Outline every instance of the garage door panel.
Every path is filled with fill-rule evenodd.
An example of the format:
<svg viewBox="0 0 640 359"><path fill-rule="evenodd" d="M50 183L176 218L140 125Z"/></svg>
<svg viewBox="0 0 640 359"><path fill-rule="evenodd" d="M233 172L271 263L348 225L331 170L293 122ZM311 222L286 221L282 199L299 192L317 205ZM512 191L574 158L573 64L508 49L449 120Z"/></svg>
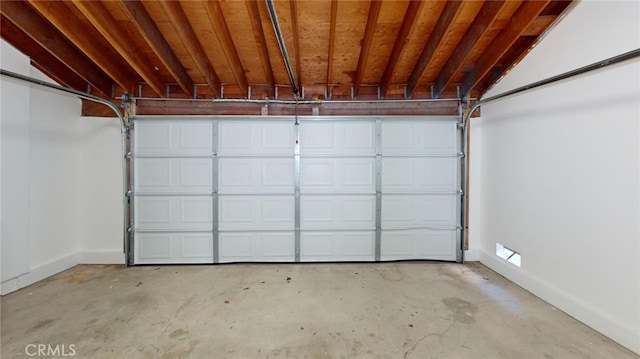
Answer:
<svg viewBox="0 0 640 359"><path fill-rule="evenodd" d="M382 232L381 239L381 260L422 259L445 260L456 260L456 244L457 232L449 230L387 230Z"/></svg>
<svg viewBox="0 0 640 359"><path fill-rule="evenodd" d="M133 158L133 251L135 264L170 263L242 262L359 261L418 259L456 260L459 239L460 133L454 117L344 118L324 121L302 117L298 126L278 118L156 118L134 119ZM299 139L299 156L295 155L296 139Z"/></svg>
<svg viewBox="0 0 640 359"><path fill-rule="evenodd" d="M375 228L375 196L328 196L302 195L300 201L301 229L371 229Z"/></svg>
<svg viewBox="0 0 640 359"><path fill-rule="evenodd" d="M289 196L227 196L221 195L219 198L220 211L219 220L219 226L220 230L285 230L294 228L294 199L293 195Z"/></svg>
<svg viewBox="0 0 640 359"><path fill-rule="evenodd" d="M458 186L458 160L454 157L442 157L438 158L383 158L382 163L382 191L385 193L412 193L421 192L450 193L456 191Z"/></svg>
<svg viewBox="0 0 640 359"><path fill-rule="evenodd" d="M301 125L301 155L318 155L322 154L343 155L375 155L375 123L372 121L342 122L336 121L331 121L319 122L303 122Z"/></svg>
<svg viewBox="0 0 640 359"><path fill-rule="evenodd" d="M201 158L140 158L135 161L136 172L135 189L136 193L211 193L212 189L212 163L211 159Z"/></svg>
<svg viewBox="0 0 640 359"><path fill-rule="evenodd" d="M294 168L294 163L293 158L289 159L284 159L278 158L274 159L236 158L219 158L219 188L218 192L221 194L228 194L289 193L293 194L294 190L293 176Z"/></svg>
<svg viewBox="0 0 640 359"><path fill-rule="evenodd" d="M136 236L136 247L134 250L137 264L166 263L213 263L213 237L211 232L207 233L138 233Z"/></svg>
<svg viewBox="0 0 640 359"><path fill-rule="evenodd" d="M287 122L257 122L241 121L231 122L225 121L219 123L219 136L220 140L218 152L220 156L239 155L247 156L252 155L262 156L269 155L275 156L280 155L289 155L293 156L295 143L294 136L294 124Z"/></svg>
<svg viewBox="0 0 640 359"><path fill-rule="evenodd" d="M252 232L241 232L237 233L229 232L222 232L219 236L220 250L219 258L220 262L240 262L244 261L259 262L292 262L295 257L295 237L293 232L272 232L268 233Z"/></svg>
<svg viewBox="0 0 640 359"><path fill-rule="evenodd" d="M210 156L212 151L212 125L211 121L186 120L174 121L166 120L150 121L141 121L136 123L135 136L134 142L135 146L134 153L137 155L169 155L173 156L188 155L197 155Z"/></svg>
<svg viewBox="0 0 640 359"><path fill-rule="evenodd" d="M333 159L303 158L301 162L301 193L332 193L336 194L345 193L375 193L375 159L371 158L345 158Z"/></svg>
<svg viewBox="0 0 640 359"><path fill-rule="evenodd" d="M458 151L457 136L458 138L457 125L456 121L382 121L382 155L401 155L456 154Z"/></svg>
<svg viewBox="0 0 640 359"><path fill-rule="evenodd" d="M373 261L375 257L375 235L373 231L351 232L301 232L301 261Z"/></svg>
<svg viewBox="0 0 640 359"><path fill-rule="evenodd" d="M211 196L190 196L186 197L172 196L163 196L159 197L149 196L141 196L136 198L135 202L137 215L135 217L136 222L135 227L138 230L212 230L212 200Z"/></svg>
<svg viewBox="0 0 640 359"><path fill-rule="evenodd" d="M431 226L446 227L450 228L456 226L457 216L457 203L458 197L454 195L383 195L382 200L382 229L410 228L423 227Z"/></svg>

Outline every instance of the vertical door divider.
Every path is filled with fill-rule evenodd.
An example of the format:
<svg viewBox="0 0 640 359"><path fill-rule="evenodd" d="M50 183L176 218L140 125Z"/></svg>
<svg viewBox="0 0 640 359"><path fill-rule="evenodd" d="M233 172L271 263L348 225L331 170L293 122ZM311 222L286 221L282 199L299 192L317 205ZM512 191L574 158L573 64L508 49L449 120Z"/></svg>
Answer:
<svg viewBox="0 0 640 359"><path fill-rule="evenodd" d="M218 121L213 119L212 124L212 216L213 258L213 263L219 263L219 211L218 188Z"/></svg>
<svg viewBox="0 0 640 359"><path fill-rule="evenodd" d="M375 240L375 261L380 261L381 257L381 234L382 230L381 226L382 188L382 145L381 141L382 123L380 119L377 119L375 126L375 149L376 153L375 170L376 208L375 206L376 215L376 222L375 229L376 227Z"/></svg>
<svg viewBox="0 0 640 359"><path fill-rule="evenodd" d="M294 125L294 139L295 141L294 150L294 215L295 224L294 228L295 232L295 262L300 262L301 235L300 230L301 217L300 210L300 182L301 184L300 175L301 162L300 153L300 136L299 123L296 117L296 121Z"/></svg>

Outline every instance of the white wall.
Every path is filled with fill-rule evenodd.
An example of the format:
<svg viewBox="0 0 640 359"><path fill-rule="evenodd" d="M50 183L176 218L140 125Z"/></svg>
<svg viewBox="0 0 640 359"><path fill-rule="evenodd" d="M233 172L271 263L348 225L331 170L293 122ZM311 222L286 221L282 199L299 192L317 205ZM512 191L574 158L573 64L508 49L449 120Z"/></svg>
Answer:
<svg viewBox="0 0 640 359"><path fill-rule="evenodd" d="M80 241L81 262L99 264L124 263L123 247L123 200L121 131L119 119L113 118L83 117L80 123L80 128L82 148L81 161L81 187L82 201L81 205L82 219Z"/></svg>
<svg viewBox="0 0 640 359"><path fill-rule="evenodd" d="M479 157L480 174L476 181L480 189L473 216L479 219L480 261L562 310L634 351L640 353L640 71L640 61L636 59L483 106L481 119L472 124L481 130L480 151ZM486 96L495 94L635 49L640 48L640 2L582 1ZM522 254L522 266L519 268L495 256L496 241Z"/></svg>
<svg viewBox="0 0 640 359"><path fill-rule="evenodd" d="M5 294L28 285L80 263L124 263L122 240L122 211L120 127L117 119L89 119L80 117L80 100L72 96L38 86L34 86L3 76L0 80L1 134L1 226L0 251L2 266L0 293ZM30 60L2 40L0 58L1 68L52 82L30 65Z"/></svg>

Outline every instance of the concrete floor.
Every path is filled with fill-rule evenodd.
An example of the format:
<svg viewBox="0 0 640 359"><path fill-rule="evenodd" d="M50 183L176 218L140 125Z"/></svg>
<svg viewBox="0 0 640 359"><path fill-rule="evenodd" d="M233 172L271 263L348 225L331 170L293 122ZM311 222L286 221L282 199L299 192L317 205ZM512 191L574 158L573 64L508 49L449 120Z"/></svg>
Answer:
<svg viewBox="0 0 640 359"><path fill-rule="evenodd" d="M296 264L134 267L108 266L78 266L27 288L1 298L1 358L28 358L37 347L28 344L58 345L59 354L81 358L425 358L639 358L632 353L479 264L471 263L467 265L417 262L366 264Z"/></svg>

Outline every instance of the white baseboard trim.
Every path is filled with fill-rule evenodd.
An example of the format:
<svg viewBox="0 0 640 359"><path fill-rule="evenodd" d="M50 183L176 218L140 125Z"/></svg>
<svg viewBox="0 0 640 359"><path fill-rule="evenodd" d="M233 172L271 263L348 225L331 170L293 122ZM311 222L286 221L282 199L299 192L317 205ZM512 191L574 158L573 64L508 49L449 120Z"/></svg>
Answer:
<svg viewBox="0 0 640 359"><path fill-rule="evenodd" d="M121 251L83 251L78 253L79 259L79 264L126 264L125 258L125 254Z"/></svg>
<svg viewBox="0 0 640 359"><path fill-rule="evenodd" d="M613 318L594 307L538 278L534 277L509 263L486 251L479 250L479 259L481 263L559 309L597 331L636 353L640 354L640 328L634 328Z"/></svg>
<svg viewBox="0 0 640 359"><path fill-rule="evenodd" d="M51 261L33 268L29 272L7 280L0 283L0 294L4 295L23 288L61 272L79 264L79 258L78 253L74 253Z"/></svg>
<svg viewBox="0 0 640 359"><path fill-rule="evenodd" d="M29 272L4 281L0 283L0 295L5 295L23 288L80 264L125 264L125 254L121 251L84 251L74 253L57 259L31 269Z"/></svg>

